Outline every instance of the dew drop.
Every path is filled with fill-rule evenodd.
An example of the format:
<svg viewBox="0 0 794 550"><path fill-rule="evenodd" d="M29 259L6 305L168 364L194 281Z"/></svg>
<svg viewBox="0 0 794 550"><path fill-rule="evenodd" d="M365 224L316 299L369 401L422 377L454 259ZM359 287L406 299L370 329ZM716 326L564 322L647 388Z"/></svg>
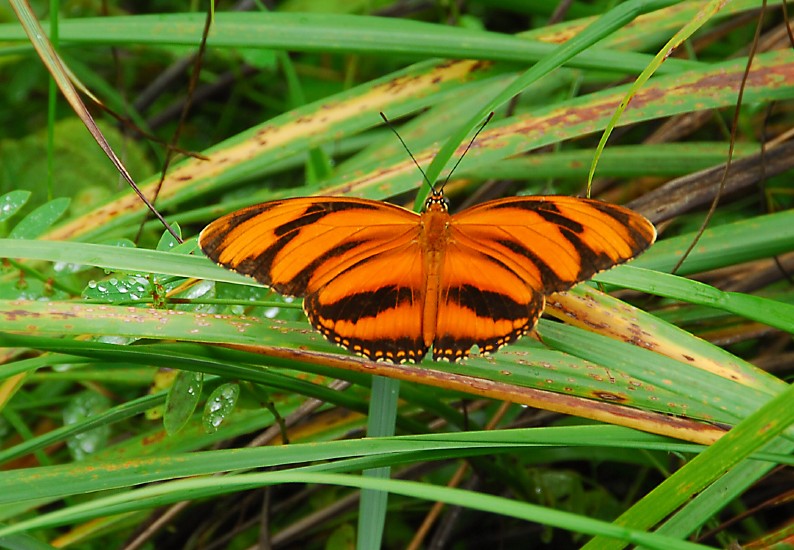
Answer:
<svg viewBox="0 0 794 550"><path fill-rule="evenodd" d="M278 315L280 308L276 307L270 307L272 308L268 308L265 312L265 317L270 318L270 319L274 318Z"/></svg>

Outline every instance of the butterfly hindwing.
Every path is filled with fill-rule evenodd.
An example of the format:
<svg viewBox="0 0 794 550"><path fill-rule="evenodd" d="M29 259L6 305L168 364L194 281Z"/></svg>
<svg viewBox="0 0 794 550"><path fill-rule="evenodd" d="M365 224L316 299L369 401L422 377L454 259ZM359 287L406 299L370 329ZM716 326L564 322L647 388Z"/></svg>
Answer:
<svg viewBox="0 0 794 550"><path fill-rule="evenodd" d="M443 359L453 361L469 356L471 346L476 345L481 353L490 353L519 338L534 326L544 306L544 299L539 280L533 282L521 277L527 273L522 270L520 275L501 259L486 248L469 246L463 235L453 233L453 241L446 250L443 268L443 280L439 300L433 354L434 360Z"/></svg>
<svg viewBox="0 0 794 550"><path fill-rule="evenodd" d="M397 363L422 361L428 347L424 342L421 322L424 300L424 280L421 251L414 236L406 236L399 241L392 241L395 247L370 256L340 273L317 292L309 295L304 301L304 309L311 324L330 340L353 352L373 360L384 360Z"/></svg>

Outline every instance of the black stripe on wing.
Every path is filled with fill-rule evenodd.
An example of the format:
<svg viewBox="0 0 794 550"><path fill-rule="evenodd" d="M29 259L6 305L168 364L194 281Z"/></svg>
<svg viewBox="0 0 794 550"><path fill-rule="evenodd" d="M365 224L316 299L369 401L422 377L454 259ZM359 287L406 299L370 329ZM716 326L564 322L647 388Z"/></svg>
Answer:
<svg viewBox="0 0 794 550"><path fill-rule="evenodd" d="M547 294L568 289L600 272L624 262L646 249L655 240L655 231L652 225L639 215L621 207L595 200L560 197L556 200L546 199L508 201L494 206L495 210L523 210L532 213L544 222L552 225L555 229L545 232L540 225L537 231L543 234L545 242L537 242L533 239L497 239L498 243L529 262L540 272L543 283L543 291ZM578 272L563 274L553 264L566 249L575 251L576 257L568 257L575 260ZM507 219L506 228L513 224L521 226L520 218L514 216ZM557 244L558 250L554 250L554 234L566 240ZM572 209L583 222L570 218ZM525 227L535 229L535 222L530 222ZM604 234L593 227L597 225L603 228ZM547 249L541 256L536 249Z"/></svg>
<svg viewBox="0 0 794 550"><path fill-rule="evenodd" d="M502 347L521 338L533 329L545 305L545 297L539 293L533 293L530 303L519 303L512 300L507 295L491 291L483 290L473 285L465 285L448 290L446 308L456 309L460 317L475 317L470 327L495 325L508 320L511 326L510 330L485 335L485 330L481 335L476 334L476 330L461 331L456 334L438 334L433 344L433 359L454 362L469 356L472 347L476 345L481 355L486 355L495 352Z"/></svg>
<svg viewBox="0 0 794 550"><path fill-rule="evenodd" d="M656 240L656 230L649 221L639 214L631 210L598 200L589 200L587 204L602 213L609 216L615 220L624 228L628 231L630 237L628 242L632 249L633 257L647 249Z"/></svg>
<svg viewBox="0 0 794 550"><path fill-rule="evenodd" d="M272 272L275 263L274 259L298 233L284 237L257 256L253 256L239 263L236 269L241 272L252 275L257 281L272 288L282 295L302 297L306 295L307 285L312 276L320 266L346 252L362 245L366 241L350 240L339 244L325 251L320 255L313 259L293 277L286 281L275 281Z"/></svg>
<svg viewBox="0 0 794 550"><path fill-rule="evenodd" d="M360 292L343 297L331 303L322 303L319 292L308 296L304 300L304 310L310 323L328 340L354 353L375 361L386 361L396 363L415 363L421 361L428 349L423 340L421 328L422 301L415 290L407 287L380 287L376 290ZM403 325L406 320L413 325L409 332Z"/></svg>

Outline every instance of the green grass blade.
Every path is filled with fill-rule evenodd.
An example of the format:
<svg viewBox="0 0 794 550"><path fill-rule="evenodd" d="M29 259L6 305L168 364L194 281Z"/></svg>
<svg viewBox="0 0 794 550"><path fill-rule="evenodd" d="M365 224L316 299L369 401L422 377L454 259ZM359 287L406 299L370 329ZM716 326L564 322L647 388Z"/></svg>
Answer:
<svg viewBox="0 0 794 550"><path fill-rule="evenodd" d="M732 468L748 458L753 452L762 448L794 424L794 409L791 405L794 395L794 385L789 387L744 420L717 442L688 463L617 519L615 523L638 529L648 529L713 483ZM583 548L615 549L622 548L624 544L598 537ZM784 447L789 451L794 448L794 441ZM684 536L689 533L677 533Z"/></svg>

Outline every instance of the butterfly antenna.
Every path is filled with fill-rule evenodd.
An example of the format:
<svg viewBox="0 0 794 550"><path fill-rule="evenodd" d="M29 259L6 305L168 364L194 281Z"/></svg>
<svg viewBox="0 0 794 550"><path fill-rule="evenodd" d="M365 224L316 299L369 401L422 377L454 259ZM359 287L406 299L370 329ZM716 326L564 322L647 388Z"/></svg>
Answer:
<svg viewBox="0 0 794 550"><path fill-rule="evenodd" d="M402 145L407 153L418 169L421 173L425 182L426 182L432 191L435 191L434 185L430 182L421 166L418 163L405 142L382 111L380 115L386 124L389 129L394 133Z"/></svg>
<svg viewBox="0 0 794 550"><path fill-rule="evenodd" d="M494 112L492 110L488 115L484 121L481 125L477 130L468 144L466 148L453 167L450 171L447 177L441 187L442 191L450 179L452 175L457 168L460 163L466 155L474 143L476 139L481 132L494 116Z"/></svg>

